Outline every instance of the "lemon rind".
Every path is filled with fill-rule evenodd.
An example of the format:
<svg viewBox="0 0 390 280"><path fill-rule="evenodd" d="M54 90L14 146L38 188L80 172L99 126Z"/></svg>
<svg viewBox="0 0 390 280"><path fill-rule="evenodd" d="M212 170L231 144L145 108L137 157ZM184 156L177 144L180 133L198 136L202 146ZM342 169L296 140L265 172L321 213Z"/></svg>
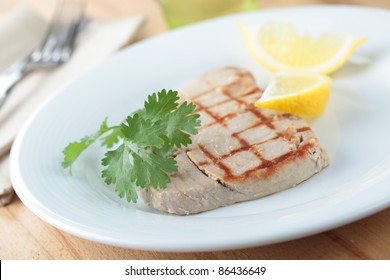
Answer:
<svg viewBox="0 0 390 280"><path fill-rule="evenodd" d="M364 43L367 39L367 37L353 36L347 36L343 45L333 57L326 62L313 67L295 67L289 66L278 61L269 55L258 43L256 37L258 27L239 22L238 26L244 38L245 44L250 54L258 64L273 72L280 71L291 71L303 73L310 73L331 74L345 64L346 62L360 45Z"/></svg>

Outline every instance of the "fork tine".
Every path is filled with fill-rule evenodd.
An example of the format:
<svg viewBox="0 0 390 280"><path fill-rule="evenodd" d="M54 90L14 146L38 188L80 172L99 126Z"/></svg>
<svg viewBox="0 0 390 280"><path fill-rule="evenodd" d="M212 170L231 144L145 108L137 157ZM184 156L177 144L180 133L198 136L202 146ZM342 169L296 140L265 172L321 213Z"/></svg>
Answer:
<svg viewBox="0 0 390 280"><path fill-rule="evenodd" d="M64 41L60 44L61 59L63 62L68 61L72 53L77 33L78 33L79 29L84 17L83 15L84 15L85 4L80 2L76 2L78 3L73 3L73 5L69 8L72 8L72 11L70 12L72 19L71 18L71 23L64 37Z"/></svg>
<svg viewBox="0 0 390 280"><path fill-rule="evenodd" d="M58 1L56 4L55 11L47 32L45 39L42 44L32 55L32 61L36 62L40 61L57 63L58 62L66 62L69 58L73 49L74 40L78 31L77 29L82 17L84 13L84 5L82 2L66 1Z"/></svg>
<svg viewBox="0 0 390 280"><path fill-rule="evenodd" d="M43 55L44 52L48 50L53 48L55 44L55 40L54 35L57 31L59 27L59 20L58 20L61 16L63 10L64 2L62 1L57 1L55 7L53 15L47 30L44 38L41 45L36 49L32 53L31 57L33 61L37 61L41 59Z"/></svg>

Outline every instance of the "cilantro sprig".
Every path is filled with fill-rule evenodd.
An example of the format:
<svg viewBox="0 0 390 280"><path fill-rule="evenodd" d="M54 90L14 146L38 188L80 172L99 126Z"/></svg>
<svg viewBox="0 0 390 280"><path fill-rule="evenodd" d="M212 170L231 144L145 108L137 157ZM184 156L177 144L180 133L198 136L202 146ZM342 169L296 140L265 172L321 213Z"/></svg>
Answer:
<svg viewBox="0 0 390 280"><path fill-rule="evenodd" d="M101 137L103 146L109 149L105 154L101 162L104 168L101 174L106 184L113 184L120 198L126 197L128 202L137 202L137 189L149 186L156 188L165 188L170 181L170 175L177 170L177 163L173 157L173 150L191 144L191 135L197 134L197 129L200 125L199 115L194 113L195 104L184 102L179 105L177 91L163 90L157 93L150 94L144 104L144 108L129 116L119 126L108 126L106 117L96 133L85 136L79 141L70 143L63 151L64 157L62 164L63 168L68 168L71 174L73 164L82 153L86 149Z"/></svg>

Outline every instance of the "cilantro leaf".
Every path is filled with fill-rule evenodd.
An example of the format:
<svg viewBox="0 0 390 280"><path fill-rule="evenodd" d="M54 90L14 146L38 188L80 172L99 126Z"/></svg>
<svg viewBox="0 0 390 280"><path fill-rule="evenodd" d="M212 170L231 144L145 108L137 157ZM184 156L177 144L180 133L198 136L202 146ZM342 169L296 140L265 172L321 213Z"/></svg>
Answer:
<svg viewBox="0 0 390 280"><path fill-rule="evenodd" d="M112 132L103 139L102 144L102 145L108 147L106 148L111 148L123 138L123 135L121 131L120 127L113 127L112 130Z"/></svg>
<svg viewBox="0 0 390 280"><path fill-rule="evenodd" d="M173 150L191 144L191 134L196 134L200 124L199 115L194 113L195 105L184 102L179 107L179 97L177 92L163 90L148 96L143 108L130 115L119 126L108 127L106 118L95 134L88 135L77 142L69 144L64 151L63 168L71 167L74 162L82 152L104 134L111 131L102 141L102 145L108 148L113 148L115 144L120 144L117 148L106 152L101 162L104 167L101 174L104 181L108 185L113 184L119 197L125 198L130 202L136 202L138 198L137 189L146 187L165 188L170 181L170 174L178 170L177 163L173 156Z"/></svg>
<svg viewBox="0 0 390 280"><path fill-rule="evenodd" d="M144 187L149 185L155 188L159 187L163 187L170 182L170 178L168 174L177 171L176 161L170 157L161 157L144 149L139 149L137 145L126 139L117 149L106 153L102 161L102 165L106 167L102 172L102 177L107 185L114 184L116 191L121 198L125 197L130 202L136 202L138 197L136 190L140 187Z"/></svg>
<svg viewBox="0 0 390 280"><path fill-rule="evenodd" d="M108 151L105 156L102 160L102 165L107 167L102 172L102 177L107 185L115 184L115 190L120 198L126 197L129 202L136 202L138 197L136 191L135 182L131 180L131 173L132 165L131 160L129 156L129 151L127 146L123 144L116 149L112 151Z"/></svg>
<svg viewBox="0 0 390 280"><path fill-rule="evenodd" d="M73 164L83 151L89 147L92 144L102 135L111 129L107 125L107 117L102 123L96 133L83 137L80 141L71 143L65 148L63 152L64 156L64 161L63 159L62 166L65 168L69 168L70 173L72 173L72 169L71 169Z"/></svg>
<svg viewBox="0 0 390 280"><path fill-rule="evenodd" d="M195 104L187 104L187 102L183 102L180 107L169 115L167 122L167 136L171 143L178 148L182 146L186 146L191 143L190 134L197 134L197 129L195 128L200 126L199 114L193 114L195 108Z"/></svg>
<svg viewBox="0 0 390 280"><path fill-rule="evenodd" d="M129 116L121 125L121 131L125 138L133 142L142 147L154 147L161 148L164 144L164 140L159 136L164 134L164 127L160 126L161 121L154 122L148 119L141 118L139 114L135 113L133 116Z"/></svg>
<svg viewBox="0 0 390 280"><path fill-rule="evenodd" d="M132 179L135 179L138 186L151 186L155 188L164 188L170 181L170 177L167 175L177 171L177 162L171 157L162 157L152 152L148 152L145 150L141 150L137 153L133 153L134 163L134 167L132 171Z"/></svg>
<svg viewBox="0 0 390 280"><path fill-rule="evenodd" d="M145 101L144 106L145 117L149 119L156 120L163 118L177 108L178 104L177 102L179 99L177 92L171 90L167 92L164 88L161 92L155 93L149 95L147 101Z"/></svg>
<svg viewBox="0 0 390 280"><path fill-rule="evenodd" d="M190 134L196 134L197 130L196 128L200 126L199 114L194 114L195 108L194 104L189 104L186 102L182 103L179 107L177 102L179 98L177 91L168 91L163 90L157 94L155 93L149 97L145 104L145 110L138 113L144 118L155 121L159 120L161 128L165 131L164 135L168 138L170 146L179 148L182 146L186 146L191 143Z"/></svg>

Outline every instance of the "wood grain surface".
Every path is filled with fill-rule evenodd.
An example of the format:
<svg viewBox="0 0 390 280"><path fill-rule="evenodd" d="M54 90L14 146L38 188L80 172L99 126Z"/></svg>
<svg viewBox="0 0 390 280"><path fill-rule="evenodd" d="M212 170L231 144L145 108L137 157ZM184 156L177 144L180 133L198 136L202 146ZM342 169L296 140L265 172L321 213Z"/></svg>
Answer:
<svg viewBox="0 0 390 280"><path fill-rule="evenodd" d="M18 197L14 197L12 203L5 207L0 207L0 259L173 259L306 259L390 259L390 208L362 220L319 234L287 242L266 246L236 250L194 253L166 253L126 249L101 244L79 238L57 229L41 220L25 207ZM152 0L89 0L87 8L88 17L95 19L110 19L142 14L148 18L137 38L138 41L166 31L166 27L158 5ZM270 8L286 6L332 4L362 5L390 9L390 0L384 0L339 0L260 0L259 8ZM55 2L51 0L0 0L0 17L22 3L27 3L47 18L51 13Z"/></svg>

